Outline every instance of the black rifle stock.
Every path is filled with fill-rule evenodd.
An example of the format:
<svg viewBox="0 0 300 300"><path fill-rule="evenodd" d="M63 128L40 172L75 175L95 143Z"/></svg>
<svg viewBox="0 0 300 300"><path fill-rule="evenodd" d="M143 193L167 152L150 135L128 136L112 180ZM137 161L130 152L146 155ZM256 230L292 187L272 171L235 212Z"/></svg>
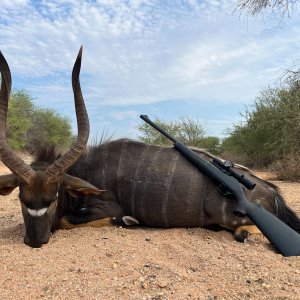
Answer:
<svg viewBox="0 0 300 300"><path fill-rule="evenodd" d="M233 212L236 215L241 217L248 216L266 237L277 249L283 256L300 256L300 234L298 233L280 220L275 216L262 207L247 200L242 188L237 180L226 174L214 165L202 158L184 145L176 140L165 131L154 123L145 115L141 115L140 118L153 127L174 143L174 148L178 151L201 172L226 189L235 197L237 204Z"/></svg>

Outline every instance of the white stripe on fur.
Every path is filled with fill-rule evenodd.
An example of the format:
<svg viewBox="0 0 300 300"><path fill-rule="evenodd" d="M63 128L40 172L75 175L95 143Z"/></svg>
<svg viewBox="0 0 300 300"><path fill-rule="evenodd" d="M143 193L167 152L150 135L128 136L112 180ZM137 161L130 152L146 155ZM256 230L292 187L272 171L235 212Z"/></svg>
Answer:
<svg viewBox="0 0 300 300"><path fill-rule="evenodd" d="M48 208L49 207L44 207L44 208L36 210L37 209L31 209L27 208L29 214L34 217L39 217L45 214Z"/></svg>

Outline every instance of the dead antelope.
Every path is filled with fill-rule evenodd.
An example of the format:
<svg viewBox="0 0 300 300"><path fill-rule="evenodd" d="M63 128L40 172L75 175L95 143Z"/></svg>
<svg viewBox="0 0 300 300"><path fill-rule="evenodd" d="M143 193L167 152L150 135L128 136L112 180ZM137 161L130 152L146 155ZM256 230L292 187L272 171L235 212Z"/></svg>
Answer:
<svg viewBox="0 0 300 300"><path fill-rule="evenodd" d="M50 232L62 228L68 229L78 226L101 226L117 224L130 225L139 224L145 226L165 228L178 227L205 227L216 225L232 230L237 240L243 241L249 232L256 233L257 229L248 218L239 218L232 213L235 204L234 200L220 194L216 185L194 167L172 147L161 147L126 139L106 142L92 147L85 151L89 133L89 121L80 87L79 76L81 63L82 49L80 50L72 72L72 80L78 128L77 141L68 152L61 156L55 154L53 147L44 148L37 152L36 160L29 166L10 149L6 142L5 134L8 100L11 88L11 77L9 68L4 57L0 53L0 66L2 78L0 101L0 152L3 163L11 170L12 174L0 176L0 195L8 195L18 186L20 191L19 195L26 231L24 242L31 247L40 247L49 240ZM298 232L300 232L300 221L294 212L288 207L276 186L255 176L248 169L240 168L236 171L246 174L257 184L254 190L245 190L245 195L249 201L257 202ZM211 159L210 155L202 151L195 149L193 150L206 159Z"/></svg>

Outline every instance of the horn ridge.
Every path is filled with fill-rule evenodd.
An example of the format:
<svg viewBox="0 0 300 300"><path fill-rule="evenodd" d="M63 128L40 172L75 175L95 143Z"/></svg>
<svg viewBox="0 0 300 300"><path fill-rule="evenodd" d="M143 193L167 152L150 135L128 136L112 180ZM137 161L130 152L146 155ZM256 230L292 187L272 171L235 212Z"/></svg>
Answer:
<svg viewBox="0 0 300 300"><path fill-rule="evenodd" d="M8 101L11 90L11 75L9 67L6 60L1 51L0 52L0 60L1 80L0 101L0 138L5 140L6 137L5 132L6 125L7 111Z"/></svg>
<svg viewBox="0 0 300 300"><path fill-rule="evenodd" d="M45 172L45 174L48 178L48 182L53 182L58 181L62 174L66 172L69 167L81 156L86 147L88 141L89 133L89 120L82 93L81 88L79 76L81 67L82 53L83 48L82 45L78 53L76 61L75 61L72 73L72 85L74 97L75 106L77 121L78 134L76 142L72 145L71 149L56 161L50 166L49 166Z"/></svg>
<svg viewBox="0 0 300 300"><path fill-rule="evenodd" d="M6 122L7 116L8 102L11 90L11 75L9 67L7 61L0 50L0 65L1 79L0 102L0 148L1 160L11 171L13 173L24 182L29 183L31 179L35 174L35 171L20 158L14 152L8 145L6 141Z"/></svg>

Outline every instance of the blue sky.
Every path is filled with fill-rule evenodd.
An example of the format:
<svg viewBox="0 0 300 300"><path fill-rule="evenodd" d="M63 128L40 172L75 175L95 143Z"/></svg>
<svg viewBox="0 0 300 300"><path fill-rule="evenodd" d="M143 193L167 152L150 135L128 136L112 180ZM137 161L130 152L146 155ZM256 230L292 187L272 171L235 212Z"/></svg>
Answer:
<svg viewBox="0 0 300 300"><path fill-rule="evenodd" d="M299 11L294 11L290 17L280 21L271 15L248 17L233 12L235 0L129 0L125 1L107 0L88 0L84 1L58 0L47 1L13 0L1 0L0 13L0 48L10 65L14 89L26 89L34 98L37 106L53 108L71 119L75 133L76 125L70 77L73 64L80 46L84 47L81 75L81 84L90 118L91 128L91 138L99 136L105 131L118 137L130 137L135 138L138 134L136 127L143 122L139 118L140 113L172 122L182 116L198 119L204 124L208 135L224 137L224 130L241 120L240 112L244 111L246 105L250 105L261 90L269 85L273 85L284 69L290 67L300 56L300 26Z"/></svg>

